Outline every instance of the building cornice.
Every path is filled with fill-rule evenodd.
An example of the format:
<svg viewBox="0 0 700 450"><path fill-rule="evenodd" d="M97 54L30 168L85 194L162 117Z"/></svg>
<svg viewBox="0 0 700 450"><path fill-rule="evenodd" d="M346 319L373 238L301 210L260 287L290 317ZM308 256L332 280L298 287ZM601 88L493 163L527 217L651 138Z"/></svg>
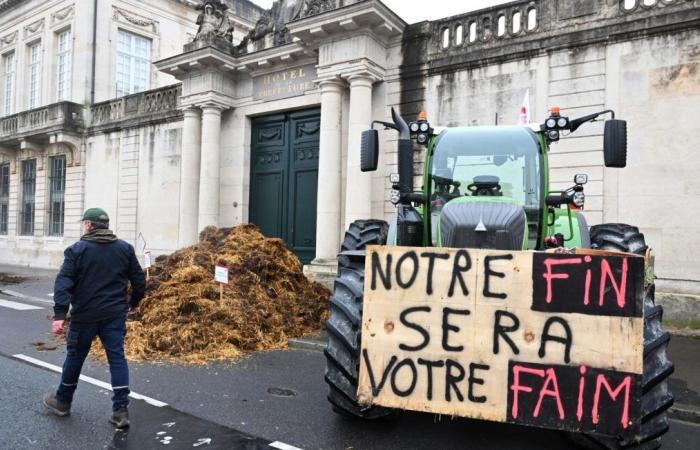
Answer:
<svg viewBox="0 0 700 450"><path fill-rule="evenodd" d="M6 12L23 3L25 3L29 0L0 0L0 14L2 14Z"/></svg>

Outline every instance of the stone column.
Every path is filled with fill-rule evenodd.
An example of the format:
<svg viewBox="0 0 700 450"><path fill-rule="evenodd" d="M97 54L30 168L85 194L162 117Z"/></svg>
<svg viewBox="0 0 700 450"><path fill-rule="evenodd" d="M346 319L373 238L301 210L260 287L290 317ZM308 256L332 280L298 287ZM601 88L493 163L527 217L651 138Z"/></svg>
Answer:
<svg viewBox="0 0 700 450"><path fill-rule="evenodd" d="M199 199L198 230L200 231L210 225L219 226L219 221L220 167L220 151L221 121L222 107L214 105L203 105L202 110L202 141Z"/></svg>
<svg viewBox="0 0 700 450"><path fill-rule="evenodd" d="M341 148L342 144L341 127L343 82L339 80L326 80L320 82L321 98L320 148L318 178L317 219L316 246L316 259L319 263L335 259L340 249L341 207Z"/></svg>
<svg viewBox="0 0 700 450"><path fill-rule="evenodd" d="M182 145L181 170L179 224L178 249L195 244L198 240L198 225L200 177L201 137L201 111L195 107L184 109L184 123L182 135Z"/></svg>
<svg viewBox="0 0 700 450"><path fill-rule="evenodd" d="M372 120L372 91L375 78L366 73L349 76L350 90L349 125L346 186L345 228L355 220L371 219L371 182L372 174L360 172L360 163L361 133L368 128Z"/></svg>

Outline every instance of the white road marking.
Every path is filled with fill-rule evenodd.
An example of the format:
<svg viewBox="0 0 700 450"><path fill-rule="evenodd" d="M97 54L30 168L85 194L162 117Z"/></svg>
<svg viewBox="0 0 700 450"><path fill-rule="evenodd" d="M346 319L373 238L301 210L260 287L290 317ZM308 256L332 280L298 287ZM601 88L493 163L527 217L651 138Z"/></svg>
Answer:
<svg viewBox="0 0 700 450"><path fill-rule="evenodd" d="M58 366L21 354L15 354L13 357L38 366L43 367L55 372L60 373L62 372L62 368ZM130 397L144 401L147 403L157 407L164 407L168 404L143 395L142 395L132 391ZM84 375L80 375L80 380L84 381L110 391L112 391L112 388L110 384Z"/></svg>
<svg viewBox="0 0 700 450"><path fill-rule="evenodd" d="M0 299L0 306L20 311L31 310L40 310L44 308L11 301L2 299Z"/></svg>
<svg viewBox="0 0 700 450"><path fill-rule="evenodd" d="M268 446L273 447L282 450L302 450L298 448L278 441L277 441L270 444Z"/></svg>
<svg viewBox="0 0 700 450"><path fill-rule="evenodd" d="M27 300L39 302L52 305L54 304L54 300L48 300L36 297L28 296L19 292L14 291L5 289L1 290L0 289L0 293L2 293L9 296Z"/></svg>

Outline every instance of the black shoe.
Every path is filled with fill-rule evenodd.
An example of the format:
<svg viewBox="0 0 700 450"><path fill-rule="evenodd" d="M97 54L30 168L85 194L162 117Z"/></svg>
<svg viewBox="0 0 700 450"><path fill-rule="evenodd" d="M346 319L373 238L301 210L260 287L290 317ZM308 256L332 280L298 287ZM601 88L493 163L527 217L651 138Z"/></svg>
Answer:
<svg viewBox="0 0 700 450"><path fill-rule="evenodd" d="M113 424L117 428L126 428L130 426L128 410L125 408L114 412L113 413L109 420L109 422Z"/></svg>
<svg viewBox="0 0 700 450"><path fill-rule="evenodd" d="M46 393L43 398L43 405L56 415L61 417L68 416L70 413L71 404L62 402L57 399L55 393Z"/></svg>

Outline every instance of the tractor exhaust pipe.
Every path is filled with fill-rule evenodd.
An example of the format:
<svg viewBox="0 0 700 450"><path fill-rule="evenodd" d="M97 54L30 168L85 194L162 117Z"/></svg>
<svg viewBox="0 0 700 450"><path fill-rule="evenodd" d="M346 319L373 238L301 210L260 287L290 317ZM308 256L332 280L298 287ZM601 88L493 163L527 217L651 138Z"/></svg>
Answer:
<svg viewBox="0 0 700 450"><path fill-rule="evenodd" d="M413 163L414 165L413 145L410 134L409 126L400 114L392 107L392 117L397 130L399 131L398 152L399 193L404 194L409 194L413 192Z"/></svg>

